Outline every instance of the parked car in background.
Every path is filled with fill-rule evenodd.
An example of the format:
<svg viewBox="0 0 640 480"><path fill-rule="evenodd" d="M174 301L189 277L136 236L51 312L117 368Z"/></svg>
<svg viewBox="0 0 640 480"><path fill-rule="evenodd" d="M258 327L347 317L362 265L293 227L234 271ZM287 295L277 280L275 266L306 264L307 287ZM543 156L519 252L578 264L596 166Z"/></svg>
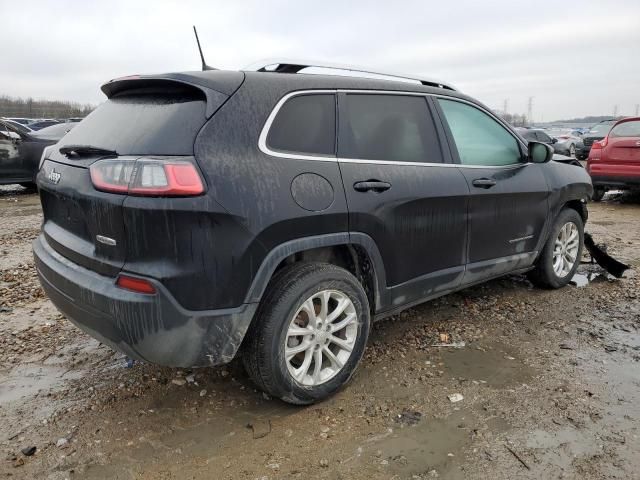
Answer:
<svg viewBox="0 0 640 480"><path fill-rule="evenodd" d="M372 321L473 284L513 272L528 271L535 284L555 289L568 284L580 263L587 199L593 193L589 177L582 168L551 161L554 151L546 144L525 141L485 106L442 82L413 78L414 83L351 76L298 74L304 65L281 62L274 71L224 71L220 70L118 78L101 86L108 99L47 153L37 178L44 215L42 233L33 243L37 271L46 294L71 321L104 343L136 359L176 367L209 366L228 363L239 353L256 385L273 396L295 404L309 404L330 396L351 378L363 354Z"/></svg>
<svg viewBox="0 0 640 480"><path fill-rule="evenodd" d="M18 117L8 117L7 119L21 124L27 126L35 121L34 119Z"/></svg>
<svg viewBox="0 0 640 480"><path fill-rule="evenodd" d="M614 124L608 133L602 140L594 142L591 148L587 164L587 171L591 176L594 187L593 201L600 201L608 189L640 189L640 117L631 117L619 121Z"/></svg>
<svg viewBox="0 0 640 480"><path fill-rule="evenodd" d="M553 129L543 132L545 135L557 140L553 144L554 151L559 154L575 158L576 157L577 145L582 142L581 138L574 129Z"/></svg>
<svg viewBox="0 0 640 480"><path fill-rule="evenodd" d="M60 121L52 119L45 119L47 120L42 120L32 123L28 125L32 130L37 131L46 127L60 123Z"/></svg>
<svg viewBox="0 0 640 480"><path fill-rule="evenodd" d="M553 148L555 152L566 156L570 150L564 146L559 149L556 148L556 144L559 143L557 139L553 137L545 130L538 128L528 128L520 127L515 129L522 137L528 141L535 141L547 144ZM575 154L575 141L571 144L574 146L573 150Z"/></svg>
<svg viewBox="0 0 640 480"><path fill-rule="evenodd" d="M588 158L593 143L603 139L617 120L610 120L602 121L592 126L590 130L582 136L582 144L578 144L576 150L576 155L579 160L584 160Z"/></svg>
<svg viewBox="0 0 640 480"><path fill-rule="evenodd" d="M19 122L5 118L0 118L0 120L1 120L6 124L12 125L19 133L29 133L34 131L27 126Z"/></svg>
<svg viewBox="0 0 640 480"><path fill-rule="evenodd" d="M58 140L71 130L76 126L77 126L77 122L66 122L52 125L41 129L37 132L36 136L40 138L52 140Z"/></svg>
<svg viewBox="0 0 640 480"><path fill-rule="evenodd" d="M52 126L37 132L23 132L17 126L4 120L0 119L0 184L19 184L28 188L35 188L35 179L44 148L57 142L77 123L68 123L66 129L49 130L60 126L58 125Z"/></svg>

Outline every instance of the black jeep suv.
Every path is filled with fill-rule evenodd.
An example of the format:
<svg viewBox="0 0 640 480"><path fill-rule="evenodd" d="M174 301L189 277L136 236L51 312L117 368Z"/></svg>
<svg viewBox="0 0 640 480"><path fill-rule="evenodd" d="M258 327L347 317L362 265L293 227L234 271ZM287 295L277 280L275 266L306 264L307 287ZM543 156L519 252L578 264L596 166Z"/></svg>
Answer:
<svg viewBox="0 0 640 480"><path fill-rule="evenodd" d="M540 143L525 144L512 128L481 104L444 84L425 80L384 79L298 73L302 66L282 64L273 71L210 71L123 78L108 82L101 88L109 99L49 151L37 177L44 214L42 233L33 246L40 281L53 303L76 325L103 342L133 358L164 365L184 367L219 365L241 354L250 376L262 390L291 403L307 404L329 396L350 379L364 351L371 322L433 298L509 273L528 271L535 284L556 288L567 284L578 266L583 244L583 225L587 217L585 201L593 192L586 170L551 161L552 148Z"/></svg>

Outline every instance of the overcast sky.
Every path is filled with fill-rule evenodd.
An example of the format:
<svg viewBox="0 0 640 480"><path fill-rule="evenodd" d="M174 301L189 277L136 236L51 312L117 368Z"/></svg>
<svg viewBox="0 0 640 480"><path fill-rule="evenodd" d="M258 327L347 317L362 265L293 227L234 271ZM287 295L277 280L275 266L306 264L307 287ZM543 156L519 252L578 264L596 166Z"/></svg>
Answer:
<svg viewBox="0 0 640 480"><path fill-rule="evenodd" d="M616 104L619 114L632 115L640 101L640 0L576 1L532 1L502 0L429 2L424 0L369 2L341 1L305 2L301 0L254 1L198 1L122 0L84 1L0 0L0 94L96 103L105 100L98 87L106 80L123 75L199 69L200 64L191 28L196 23L208 63L219 68L237 69L264 58L292 57L371 66L380 69L420 74L447 81L495 109L502 109L506 98L509 112L526 113L528 97L533 97L533 115L536 122L586 115L612 114Z"/></svg>

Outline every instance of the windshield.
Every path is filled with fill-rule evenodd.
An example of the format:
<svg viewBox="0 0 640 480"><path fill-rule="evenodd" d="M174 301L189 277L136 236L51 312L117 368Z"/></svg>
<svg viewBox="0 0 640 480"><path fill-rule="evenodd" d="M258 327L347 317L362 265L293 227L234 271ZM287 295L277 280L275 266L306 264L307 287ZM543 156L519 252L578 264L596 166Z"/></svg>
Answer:
<svg viewBox="0 0 640 480"><path fill-rule="evenodd" d="M160 92L118 96L105 102L82 121L65 137L62 145L86 145L116 151L121 155L151 154L162 155L192 155L196 135L205 121L205 101L200 96L183 92Z"/></svg>
<svg viewBox="0 0 640 480"><path fill-rule="evenodd" d="M1 126L8 125L12 127L19 133L27 134L32 133L32 130L17 122L9 120L6 120L0 119Z"/></svg>
<svg viewBox="0 0 640 480"><path fill-rule="evenodd" d="M608 124L602 123L601 124L597 124L592 127L590 131L590 133L594 133L606 135L609 131L611 127L612 124L606 123Z"/></svg>
<svg viewBox="0 0 640 480"><path fill-rule="evenodd" d="M574 136L573 130L569 129L553 129L546 132L549 136L557 138L562 137Z"/></svg>

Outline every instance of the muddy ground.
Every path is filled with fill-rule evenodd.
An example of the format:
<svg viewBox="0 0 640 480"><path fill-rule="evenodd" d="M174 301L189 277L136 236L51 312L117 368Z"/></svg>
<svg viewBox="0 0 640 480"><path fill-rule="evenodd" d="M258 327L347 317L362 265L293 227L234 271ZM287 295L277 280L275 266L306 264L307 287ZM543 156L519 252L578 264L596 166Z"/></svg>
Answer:
<svg viewBox="0 0 640 480"><path fill-rule="evenodd" d="M375 325L364 360L350 385L330 400L307 408L290 407L255 390L237 362L223 368L188 371L141 364L127 365L127 360L76 329L55 310L38 287L29 245L37 234L41 216L37 195L6 187L0 191L0 445L2 477L35 479L96 478L188 479L193 478L285 479L564 478L640 478L640 307L639 276L632 271L623 280L610 280L596 266L581 265L580 285L556 291L535 290L523 276L508 277L441 298ZM640 267L640 199L616 194L590 207L588 230L614 254L635 267ZM452 342L465 342L462 348L436 347L441 333L448 333ZM453 404L447 397L459 392L464 399Z"/></svg>

